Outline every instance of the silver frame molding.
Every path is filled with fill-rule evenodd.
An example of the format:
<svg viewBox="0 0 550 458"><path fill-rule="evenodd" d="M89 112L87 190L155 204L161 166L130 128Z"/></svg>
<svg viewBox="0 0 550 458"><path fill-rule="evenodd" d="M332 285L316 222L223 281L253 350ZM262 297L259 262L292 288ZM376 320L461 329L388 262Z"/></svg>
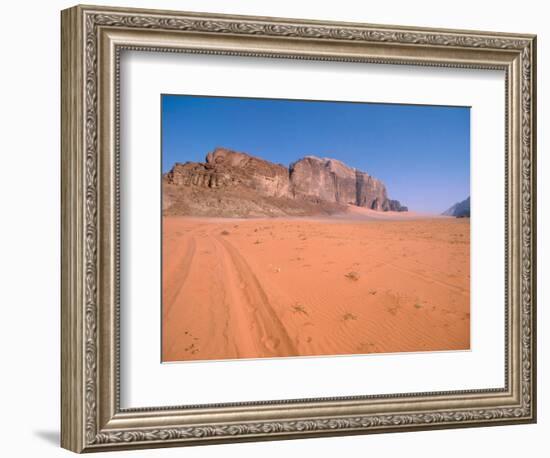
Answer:
<svg viewBox="0 0 550 458"><path fill-rule="evenodd" d="M79 452L261 440L525 423L536 422L536 142L536 36L528 35L344 23L85 6L78 6L62 11L62 153L62 311L62 401L61 446ZM504 70L506 77L506 139L506 188L502 191L506 204L506 267L505 388L433 393L400 393L392 395L307 399L133 409L121 409L119 401L119 311L118 288L119 196L119 54L125 50L232 55L275 58L398 64Z"/></svg>

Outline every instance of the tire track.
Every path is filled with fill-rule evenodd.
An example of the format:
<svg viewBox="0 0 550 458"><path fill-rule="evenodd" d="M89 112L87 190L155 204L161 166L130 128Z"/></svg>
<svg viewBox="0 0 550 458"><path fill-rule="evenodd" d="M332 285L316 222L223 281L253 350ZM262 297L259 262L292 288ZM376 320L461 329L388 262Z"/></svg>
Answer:
<svg viewBox="0 0 550 458"><path fill-rule="evenodd" d="M298 356L298 352L281 321L272 307L267 296L258 279L248 264L235 247L225 239L212 235L213 240L219 245L221 258L229 265L228 274L228 285L236 299L231 307L240 307L240 310L233 310L239 330L239 335L234 337L244 340L241 342L251 349L239 352L245 354L254 349L254 357Z"/></svg>
<svg viewBox="0 0 550 458"><path fill-rule="evenodd" d="M375 266L367 270L367 272L373 272L381 269L385 267L388 267L398 271L409 275L414 276L424 281L429 283L433 283L443 287L447 288L465 296L469 296L469 292L464 290L464 288L445 281L444 280L440 280L434 277L422 274L411 269L399 266L395 264L395 259L388 261L382 261L376 258L372 257L370 258L380 263Z"/></svg>
<svg viewBox="0 0 550 458"><path fill-rule="evenodd" d="M166 317L167 317L183 287L189 274L196 250L196 240L192 235L187 245L187 248L176 266L171 270L178 275L173 275L165 281L163 281L163 291L169 292L164 297L163 303L165 308Z"/></svg>
<svg viewBox="0 0 550 458"><path fill-rule="evenodd" d="M397 266L391 263L387 263L386 266L418 278L427 282L436 284L443 287L453 290L459 294L466 296L469 296L469 293L465 291L462 287L454 285L445 281L436 279L436 278L421 274L412 270Z"/></svg>

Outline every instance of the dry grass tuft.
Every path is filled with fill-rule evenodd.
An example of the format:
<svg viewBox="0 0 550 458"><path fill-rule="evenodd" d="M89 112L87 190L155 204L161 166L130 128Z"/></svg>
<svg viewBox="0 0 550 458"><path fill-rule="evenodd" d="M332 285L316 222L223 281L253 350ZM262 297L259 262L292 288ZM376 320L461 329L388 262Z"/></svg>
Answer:
<svg viewBox="0 0 550 458"><path fill-rule="evenodd" d="M298 313L303 314L307 316L309 315L304 306L300 304L297 304L291 307L294 313Z"/></svg>
<svg viewBox="0 0 550 458"><path fill-rule="evenodd" d="M353 314L348 312L349 313L345 313L342 317L342 320L345 321L353 320L357 320L358 317L357 316Z"/></svg>
<svg viewBox="0 0 550 458"><path fill-rule="evenodd" d="M351 271L346 274L345 275L346 278L353 281L357 281L360 279L360 275L358 272L354 271Z"/></svg>

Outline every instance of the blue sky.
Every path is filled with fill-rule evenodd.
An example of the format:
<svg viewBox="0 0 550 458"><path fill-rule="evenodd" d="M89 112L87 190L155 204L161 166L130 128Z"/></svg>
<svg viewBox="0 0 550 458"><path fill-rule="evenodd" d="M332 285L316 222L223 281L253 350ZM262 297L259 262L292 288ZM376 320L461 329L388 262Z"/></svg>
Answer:
<svg viewBox="0 0 550 458"><path fill-rule="evenodd" d="M414 211L439 213L470 195L470 108L456 107L314 101L189 96L185 95L161 95L162 121L162 169L165 173L177 162L195 161L202 162L207 153L220 146L244 152L278 163L287 165L306 155L335 158L378 178L385 182L390 198L397 199Z"/></svg>

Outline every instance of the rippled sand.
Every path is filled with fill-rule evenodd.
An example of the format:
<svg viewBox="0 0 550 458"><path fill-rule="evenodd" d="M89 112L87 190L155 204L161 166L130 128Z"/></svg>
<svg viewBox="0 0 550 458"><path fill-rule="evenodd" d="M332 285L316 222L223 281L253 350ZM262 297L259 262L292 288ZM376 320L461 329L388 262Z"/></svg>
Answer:
<svg viewBox="0 0 550 458"><path fill-rule="evenodd" d="M401 216L317 219L251 219L247 220L163 217L163 329L162 352L163 361L173 361L425 351L470 349L470 226L469 219L415 217L411 214Z"/></svg>

